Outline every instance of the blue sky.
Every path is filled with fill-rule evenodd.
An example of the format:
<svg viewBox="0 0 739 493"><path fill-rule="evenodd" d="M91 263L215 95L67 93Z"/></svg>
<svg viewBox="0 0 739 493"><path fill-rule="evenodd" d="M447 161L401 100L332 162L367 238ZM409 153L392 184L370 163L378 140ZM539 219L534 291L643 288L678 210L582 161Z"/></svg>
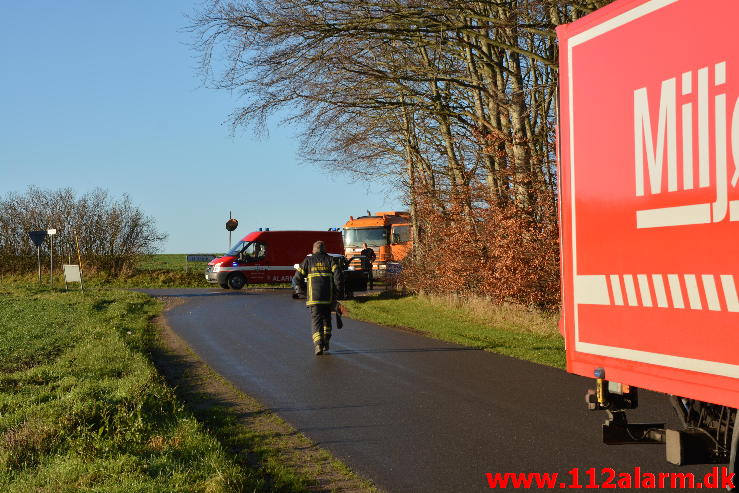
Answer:
<svg viewBox="0 0 739 493"><path fill-rule="evenodd" d="M190 47L191 35L181 30L200 2L178 1L134 2L50 1L6 2L0 22L0 196L12 191L22 192L31 184L47 189L70 187L81 193L100 186L116 196L125 193L170 236L162 246L163 253L219 252L225 250L228 236L224 226L230 209L240 223L233 240L261 226L276 229L323 229L342 225L349 217L370 211L402 209L402 201L388 187L377 183L351 183L347 175L328 176L324 170L300 163L295 136L299 128L271 125L269 137L257 139L242 131L233 137L226 117L240 102L232 93L205 88L196 71L196 55ZM329 192L322 197L308 197L308 191L325 186Z"/></svg>

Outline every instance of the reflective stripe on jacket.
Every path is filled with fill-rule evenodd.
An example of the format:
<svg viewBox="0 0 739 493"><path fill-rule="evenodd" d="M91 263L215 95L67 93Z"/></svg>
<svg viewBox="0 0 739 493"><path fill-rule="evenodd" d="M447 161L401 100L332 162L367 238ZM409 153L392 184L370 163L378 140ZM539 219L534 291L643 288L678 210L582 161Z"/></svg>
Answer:
<svg viewBox="0 0 739 493"><path fill-rule="evenodd" d="M330 304L335 301L337 292L341 292L343 285L342 278L343 272L338 260L325 253L320 253L307 256L297 269L293 280L301 286L304 279L307 284L307 290L306 305L310 305Z"/></svg>

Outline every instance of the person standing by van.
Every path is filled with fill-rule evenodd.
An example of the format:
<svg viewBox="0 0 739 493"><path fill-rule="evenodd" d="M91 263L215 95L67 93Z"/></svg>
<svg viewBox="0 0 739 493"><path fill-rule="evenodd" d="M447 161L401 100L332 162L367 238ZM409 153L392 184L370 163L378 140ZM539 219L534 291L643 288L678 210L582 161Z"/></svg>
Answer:
<svg viewBox="0 0 739 493"><path fill-rule="evenodd" d="M311 310L312 330L312 338L315 355L320 355L329 350L329 341L331 337L331 310L334 303L343 291L343 272L338 262L326 253L324 241L316 241L313 245L312 254L306 257L298 267L293 278L293 285L302 286L305 280L307 286L306 305Z"/></svg>
<svg viewBox="0 0 739 493"><path fill-rule="evenodd" d="M368 279L369 289L372 290L373 288L373 263L376 259L376 255L373 249L368 247L367 243L363 241L362 246L363 248L360 254L364 257L362 261L362 269L368 272Z"/></svg>

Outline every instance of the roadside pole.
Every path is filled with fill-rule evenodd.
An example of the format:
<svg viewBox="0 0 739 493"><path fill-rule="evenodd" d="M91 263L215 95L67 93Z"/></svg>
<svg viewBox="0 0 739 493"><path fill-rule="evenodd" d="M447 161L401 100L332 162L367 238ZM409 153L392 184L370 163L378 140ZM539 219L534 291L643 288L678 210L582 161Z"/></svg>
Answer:
<svg viewBox="0 0 739 493"><path fill-rule="evenodd" d="M226 223L226 228L229 233L229 243L227 251L231 249L232 244L231 243L231 232L235 230L238 226L238 220L234 219L232 216L231 211L229 211L229 219Z"/></svg>
<svg viewBox="0 0 739 493"><path fill-rule="evenodd" d="M38 280L39 284L41 284L41 274L40 251L40 246L42 245L45 238L48 234L47 231L30 231L28 234L37 249Z"/></svg>
<svg viewBox="0 0 739 493"><path fill-rule="evenodd" d="M78 257L79 270L80 274L80 287L81 291L84 291L83 283L82 278L82 270L81 257L78 238L76 229L74 232L76 248Z"/></svg>
<svg viewBox="0 0 739 493"><path fill-rule="evenodd" d="M49 229L48 228L47 233L50 238L50 287L53 288L53 236L56 235L57 231L56 229Z"/></svg>

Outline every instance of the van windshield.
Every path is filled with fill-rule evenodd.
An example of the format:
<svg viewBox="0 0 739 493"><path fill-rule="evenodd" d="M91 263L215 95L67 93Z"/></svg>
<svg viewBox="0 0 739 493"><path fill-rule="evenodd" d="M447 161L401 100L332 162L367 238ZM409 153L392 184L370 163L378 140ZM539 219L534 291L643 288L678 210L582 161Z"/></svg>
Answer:
<svg viewBox="0 0 739 493"><path fill-rule="evenodd" d="M241 240L235 244L224 256L235 256L239 255L244 248L245 246L248 242Z"/></svg>
<svg viewBox="0 0 739 493"><path fill-rule="evenodd" d="M344 244L348 247L356 247L361 246L363 242L366 242L368 246L378 246L387 245L387 230L383 227L375 227L371 228L350 228L344 229Z"/></svg>

